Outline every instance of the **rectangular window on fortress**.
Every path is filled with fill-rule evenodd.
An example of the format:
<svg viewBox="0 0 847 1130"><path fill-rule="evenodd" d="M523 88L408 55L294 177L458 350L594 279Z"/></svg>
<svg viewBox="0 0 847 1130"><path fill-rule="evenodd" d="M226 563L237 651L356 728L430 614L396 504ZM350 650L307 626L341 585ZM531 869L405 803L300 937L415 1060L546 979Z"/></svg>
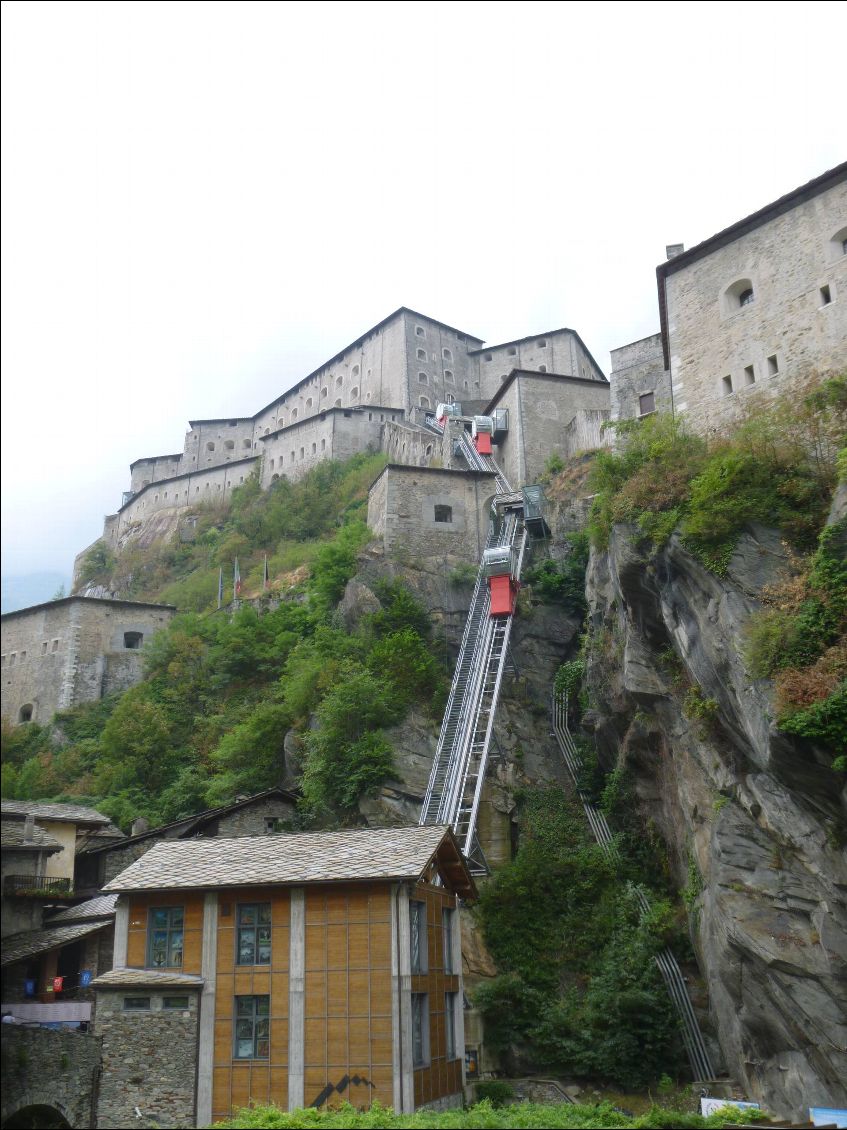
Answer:
<svg viewBox="0 0 847 1130"><path fill-rule="evenodd" d="M767 358L768 376L777 376L779 371L777 355L772 355Z"/></svg>
<svg viewBox="0 0 847 1130"><path fill-rule="evenodd" d="M639 416L645 416L655 412L655 396L653 391L639 396Z"/></svg>
<svg viewBox="0 0 847 1130"><path fill-rule="evenodd" d="M436 504L434 507L434 521L440 523L452 523L452 507L448 505L440 505Z"/></svg>

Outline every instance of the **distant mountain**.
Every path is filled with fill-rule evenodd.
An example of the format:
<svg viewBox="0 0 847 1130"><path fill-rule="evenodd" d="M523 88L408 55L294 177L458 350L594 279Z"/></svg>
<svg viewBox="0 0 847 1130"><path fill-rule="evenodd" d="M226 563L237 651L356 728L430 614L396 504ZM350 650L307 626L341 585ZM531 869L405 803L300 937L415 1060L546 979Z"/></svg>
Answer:
<svg viewBox="0 0 847 1130"><path fill-rule="evenodd" d="M45 602L52 599L63 589L63 596L70 593L71 577L65 574L57 572L40 572L20 575L2 577L2 593L0 597L0 610L5 613Z"/></svg>

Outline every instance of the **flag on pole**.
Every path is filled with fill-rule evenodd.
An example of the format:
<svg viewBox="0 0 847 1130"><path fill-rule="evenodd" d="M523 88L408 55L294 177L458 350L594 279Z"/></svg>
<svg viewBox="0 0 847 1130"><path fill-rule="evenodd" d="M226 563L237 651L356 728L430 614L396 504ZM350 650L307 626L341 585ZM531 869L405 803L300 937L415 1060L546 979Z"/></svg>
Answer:
<svg viewBox="0 0 847 1130"><path fill-rule="evenodd" d="M218 610L222 607L224 590L223 571L222 565L219 570L218 598L217 603Z"/></svg>
<svg viewBox="0 0 847 1130"><path fill-rule="evenodd" d="M268 558L266 553L264 557L263 576L263 590L267 589L269 581L269 575Z"/></svg>
<svg viewBox="0 0 847 1130"><path fill-rule="evenodd" d="M234 563L234 598L239 598L241 591L241 583L240 572L238 563L238 559L236 556Z"/></svg>

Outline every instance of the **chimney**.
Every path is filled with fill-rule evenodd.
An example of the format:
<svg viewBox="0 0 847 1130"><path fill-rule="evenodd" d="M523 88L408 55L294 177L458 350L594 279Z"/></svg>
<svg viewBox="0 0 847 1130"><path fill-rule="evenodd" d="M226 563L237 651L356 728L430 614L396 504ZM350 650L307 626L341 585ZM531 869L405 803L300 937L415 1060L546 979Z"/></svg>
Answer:
<svg viewBox="0 0 847 1130"><path fill-rule="evenodd" d="M23 843L33 843L35 838L34 833L35 827L33 814L26 814L25 819L24 826Z"/></svg>
<svg viewBox="0 0 847 1130"><path fill-rule="evenodd" d="M149 829L149 822L143 817L138 817L132 823L130 835L133 836L141 834L145 832Z"/></svg>
<svg viewBox="0 0 847 1130"><path fill-rule="evenodd" d="M670 260L684 253L685 248L684 244L679 243L679 244L666 245L666 259Z"/></svg>

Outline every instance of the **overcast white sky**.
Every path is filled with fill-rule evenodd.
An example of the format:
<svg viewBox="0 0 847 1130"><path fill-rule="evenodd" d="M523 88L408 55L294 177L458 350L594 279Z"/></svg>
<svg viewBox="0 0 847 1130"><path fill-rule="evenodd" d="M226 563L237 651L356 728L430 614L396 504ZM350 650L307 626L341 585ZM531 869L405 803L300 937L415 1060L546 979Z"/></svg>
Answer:
<svg viewBox="0 0 847 1130"><path fill-rule="evenodd" d="M5 0L3 12L3 573L70 569L74 554L101 534L103 514L116 510L135 457L180 451L188 419L252 413L401 304L495 342L566 325L579 331L607 373L609 349L658 330L654 269L669 242L693 244L845 159L847 134L836 47L847 30L842 4L272 3L46 3Z"/></svg>

